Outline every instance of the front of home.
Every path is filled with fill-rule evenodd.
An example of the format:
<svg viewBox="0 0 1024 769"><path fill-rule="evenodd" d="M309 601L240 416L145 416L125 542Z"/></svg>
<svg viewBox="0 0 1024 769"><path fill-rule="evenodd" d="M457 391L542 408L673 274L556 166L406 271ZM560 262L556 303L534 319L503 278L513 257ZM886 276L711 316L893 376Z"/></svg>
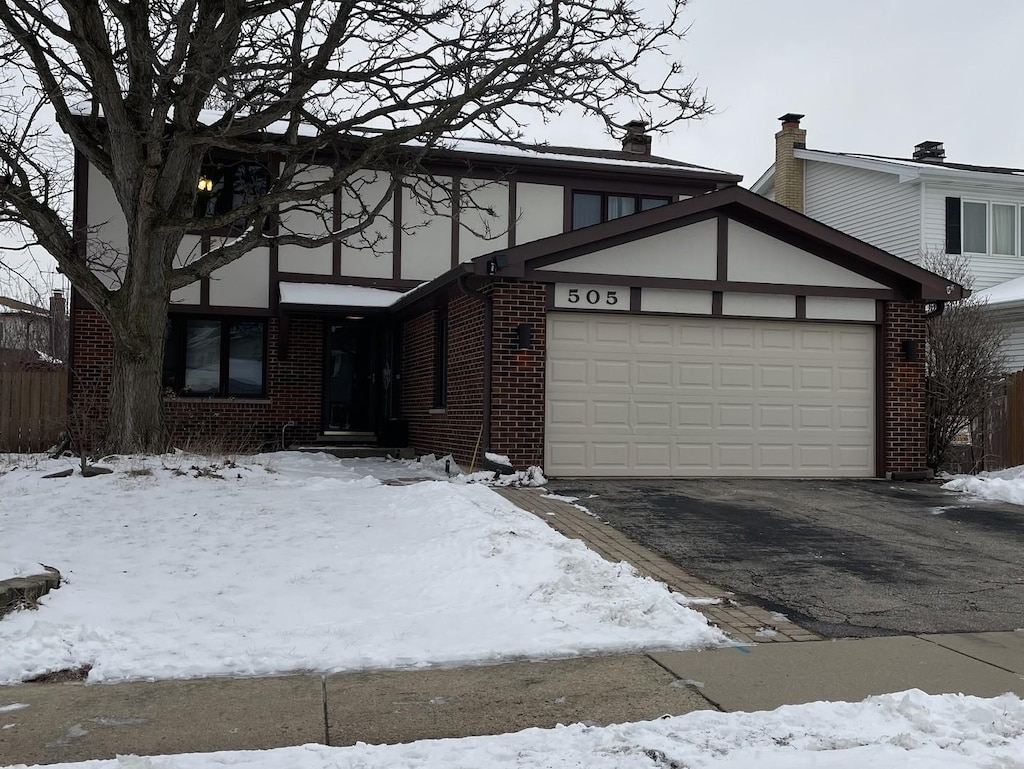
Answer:
<svg viewBox="0 0 1024 769"><path fill-rule="evenodd" d="M345 241L314 249L274 247L253 252L174 294L164 369L167 421L178 445L212 439L241 446L292 446L325 438L453 454L461 463L478 463L486 450L505 454L517 465L540 464L553 476L667 476L856 477L924 473L923 347L925 302L958 298L961 288L892 255L737 187L734 175L650 156L650 139L633 130L620 152L465 143L433 156L428 206L416 180L406 180L370 228L372 249ZM81 395L106 392L110 375L110 336L98 314L76 295L73 318L73 385ZM77 217L108 247L124 237L106 180L80 162ZM325 203L337 223L359 209L341 193ZM198 235L182 246L181 262L210 249L214 238ZM295 219L280 225L294 231L316 227ZM367 189L388 181L367 177Z"/></svg>

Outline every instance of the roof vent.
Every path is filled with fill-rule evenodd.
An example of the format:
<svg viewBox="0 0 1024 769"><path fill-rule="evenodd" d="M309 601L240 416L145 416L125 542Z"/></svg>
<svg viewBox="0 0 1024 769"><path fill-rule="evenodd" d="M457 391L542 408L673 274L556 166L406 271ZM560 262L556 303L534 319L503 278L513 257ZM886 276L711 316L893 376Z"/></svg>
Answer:
<svg viewBox="0 0 1024 769"><path fill-rule="evenodd" d="M629 122L625 125L626 133L622 142L622 151L629 153L647 155L651 155L652 137L646 134L647 122L640 120L634 120Z"/></svg>
<svg viewBox="0 0 1024 769"><path fill-rule="evenodd" d="M945 159L945 151L942 142L930 141L924 141L914 146L913 159L926 162L942 163Z"/></svg>

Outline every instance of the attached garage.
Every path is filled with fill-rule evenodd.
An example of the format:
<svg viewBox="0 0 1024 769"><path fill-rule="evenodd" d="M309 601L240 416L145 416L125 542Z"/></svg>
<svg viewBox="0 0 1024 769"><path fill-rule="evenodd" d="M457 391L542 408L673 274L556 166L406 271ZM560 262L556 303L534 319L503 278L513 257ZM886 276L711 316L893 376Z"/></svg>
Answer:
<svg viewBox="0 0 1024 769"><path fill-rule="evenodd" d="M545 453L546 470L554 476L657 476L866 477L875 475L875 327L866 325L557 313L548 315L547 337Z"/></svg>

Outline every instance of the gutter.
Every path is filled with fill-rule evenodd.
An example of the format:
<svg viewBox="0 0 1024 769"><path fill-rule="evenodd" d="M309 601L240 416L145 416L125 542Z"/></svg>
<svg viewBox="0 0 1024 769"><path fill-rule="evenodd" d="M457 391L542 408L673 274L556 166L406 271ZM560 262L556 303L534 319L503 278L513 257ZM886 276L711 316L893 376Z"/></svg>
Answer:
<svg viewBox="0 0 1024 769"><path fill-rule="evenodd" d="M493 302L491 296L470 288L468 284L468 275L463 275L458 278L457 284L460 291L463 295L482 302L484 311L484 325L483 354L484 360L482 390L482 425L481 442L483 446L484 452L490 450L491 420L492 413L491 408L493 345Z"/></svg>

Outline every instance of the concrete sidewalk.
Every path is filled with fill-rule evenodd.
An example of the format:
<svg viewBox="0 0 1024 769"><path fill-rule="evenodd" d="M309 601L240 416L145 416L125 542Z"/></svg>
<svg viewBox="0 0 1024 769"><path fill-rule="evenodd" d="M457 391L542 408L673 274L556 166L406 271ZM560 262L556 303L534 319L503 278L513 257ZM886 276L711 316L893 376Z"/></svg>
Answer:
<svg viewBox="0 0 1024 769"><path fill-rule="evenodd" d="M528 727L580 722L603 724L649 719L701 709L755 710L824 699L856 701L873 694L916 688L932 693L961 692L987 697L1010 691L1024 697L1024 631L968 635L870 638L520 663L465 668L375 672L322 676L313 674L251 679L210 679L112 684L25 684L0 688L0 766L107 758L120 754L159 754L269 748L315 742L346 746L359 741L375 743L510 732Z"/></svg>

